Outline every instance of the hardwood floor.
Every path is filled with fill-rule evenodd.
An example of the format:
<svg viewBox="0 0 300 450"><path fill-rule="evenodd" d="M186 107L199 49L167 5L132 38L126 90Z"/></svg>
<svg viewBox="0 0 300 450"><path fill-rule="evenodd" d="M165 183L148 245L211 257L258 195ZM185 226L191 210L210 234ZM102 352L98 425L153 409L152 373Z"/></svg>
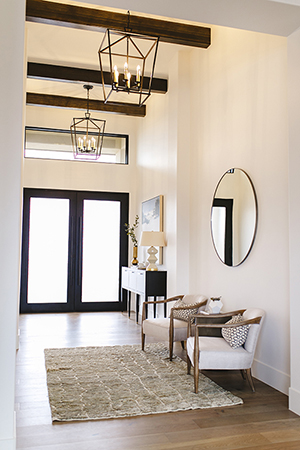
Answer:
<svg viewBox="0 0 300 450"><path fill-rule="evenodd" d="M20 316L20 348L17 355L16 392L17 427L17 449L48 450L184 450L246 449L265 450L273 449L284 450L300 450L300 417L289 411L287 407L287 397L255 379L256 394L252 392L239 373L211 371L204 373L226 389L243 398L244 404L239 406L144 416L132 418L85 422L78 422L52 425L47 393L43 348L97 345L140 344L140 326L135 323L133 319L128 319L126 314L116 313L75 313L71 314L41 314ZM185 356L179 343L174 346L177 355Z"/></svg>

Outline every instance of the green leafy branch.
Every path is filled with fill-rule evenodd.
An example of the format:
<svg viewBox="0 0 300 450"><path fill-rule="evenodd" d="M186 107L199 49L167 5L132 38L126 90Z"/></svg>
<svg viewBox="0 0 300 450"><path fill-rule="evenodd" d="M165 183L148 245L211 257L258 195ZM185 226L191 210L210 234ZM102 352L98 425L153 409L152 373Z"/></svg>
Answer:
<svg viewBox="0 0 300 450"><path fill-rule="evenodd" d="M137 215L136 214L134 223L131 227L130 224L125 223L126 231L128 236L130 236L134 246L136 247L138 246L138 242L136 236L135 231L139 224L139 216Z"/></svg>

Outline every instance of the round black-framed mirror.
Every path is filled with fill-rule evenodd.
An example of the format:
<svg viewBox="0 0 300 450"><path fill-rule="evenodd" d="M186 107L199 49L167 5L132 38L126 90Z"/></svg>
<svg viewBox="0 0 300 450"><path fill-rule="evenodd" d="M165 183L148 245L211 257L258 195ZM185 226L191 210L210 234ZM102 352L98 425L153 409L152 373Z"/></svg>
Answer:
<svg viewBox="0 0 300 450"><path fill-rule="evenodd" d="M227 266L236 267L243 263L248 256L253 246L257 228L257 199L254 187L250 178L244 170L237 168L232 168L224 173L218 183L214 193L211 211L211 234L214 248L220 260Z"/></svg>

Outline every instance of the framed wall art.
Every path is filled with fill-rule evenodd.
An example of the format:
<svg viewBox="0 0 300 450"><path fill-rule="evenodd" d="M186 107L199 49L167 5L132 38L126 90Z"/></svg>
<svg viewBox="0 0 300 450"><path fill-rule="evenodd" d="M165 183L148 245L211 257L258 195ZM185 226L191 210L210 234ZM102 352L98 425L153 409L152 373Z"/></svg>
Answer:
<svg viewBox="0 0 300 450"><path fill-rule="evenodd" d="M142 203L142 216L141 231L163 231L163 195L159 195L143 202ZM163 251L163 247L157 247L158 253L157 255L158 259L157 263L162 265L163 259L162 255ZM144 257L145 261L147 259L146 254L146 248L145 250Z"/></svg>

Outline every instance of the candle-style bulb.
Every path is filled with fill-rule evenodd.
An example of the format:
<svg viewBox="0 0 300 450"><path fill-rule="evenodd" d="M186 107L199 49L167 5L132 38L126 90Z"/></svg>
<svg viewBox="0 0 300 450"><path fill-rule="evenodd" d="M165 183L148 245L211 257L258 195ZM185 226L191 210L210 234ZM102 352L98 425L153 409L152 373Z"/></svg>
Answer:
<svg viewBox="0 0 300 450"><path fill-rule="evenodd" d="M129 71L127 74L127 76L126 85L129 90L130 88L130 83L131 75Z"/></svg>
<svg viewBox="0 0 300 450"><path fill-rule="evenodd" d="M118 85L118 83L119 73L117 69L117 67L115 64L114 69L113 75L114 83L117 87Z"/></svg>
<svg viewBox="0 0 300 450"><path fill-rule="evenodd" d="M140 84L141 70L140 66L138 64L137 69L136 81L138 85Z"/></svg>

